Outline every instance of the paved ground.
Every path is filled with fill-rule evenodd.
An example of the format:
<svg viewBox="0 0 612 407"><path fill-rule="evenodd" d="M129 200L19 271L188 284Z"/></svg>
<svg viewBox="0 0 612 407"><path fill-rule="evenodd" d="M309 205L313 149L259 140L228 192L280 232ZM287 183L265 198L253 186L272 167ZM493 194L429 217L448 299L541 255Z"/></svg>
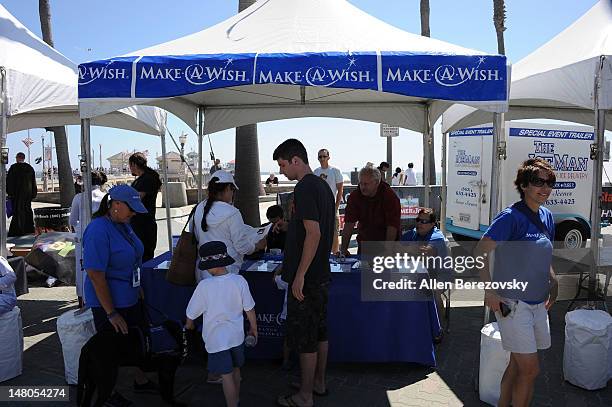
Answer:
<svg viewBox="0 0 612 407"><path fill-rule="evenodd" d="M480 330L483 320L482 293L473 292L468 296L454 295L450 332L437 350L438 368L433 369L411 364L330 364L328 378L330 396L316 399L317 406L481 406L474 384L478 374ZM64 385L63 362L60 343L56 331L56 318L67 310L77 308L74 287L61 287L51 288L33 287L30 293L19 298L18 304L22 311L25 344L23 375L0 385ZM600 391L588 391L572 386L563 380L562 363L564 340L564 318L568 301L557 302L551 313L552 349L542 353L542 372L537 381L533 406L612 406L612 385ZM297 378L298 371L287 372L281 371L279 361L248 361L243 371L242 406L273 406L277 395L289 392L288 383ZM179 369L176 386L177 397L191 406L223 406L222 387L204 383L205 373L202 359L191 357ZM158 396L132 394L131 386L131 372L126 368L121 372L118 390L138 406L152 407L165 405ZM563 276L561 298L571 298L575 290L576 276ZM160 221L158 253L164 251L167 246L162 240L165 235L164 222ZM185 212L177 209L172 215L176 219L172 229L176 234L184 220L179 217ZM39 403L3 404L8 406L43 405ZM70 393L73 406L75 398L74 387ZM45 405L68 405L65 403L46 403ZM612 308L612 302L608 296L608 306Z"/></svg>
<svg viewBox="0 0 612 407"><path fill-rule="evenodd" d="M463 307L452 310L451 332L437 349L438 366L436 370L412 364L330 364L328 380L331 395L316 400L317 406L482 406L473 387L478 373L479 330L482 325L483 307ZM60 343L56 332L56 318L65 311L76 307L73 287L39 288L34 286L29 294L20 297L18 304L22 311L25 345L23 374L1 385L64 385L63 362ZM537 381L533 406L612 406L612 385L600 391L586 391L564 382L562 372L562 358L564 342L564 316L568 302L558 302L553 309L551 319L553 347L542 354L542 372ZM297 370L287 373L281 370L278 361L248 361L243 371L242 406L272 406L278 394L289 392L288 382L297 377ZM176 386L177 397L193 406L205 405L216 406L224 405L221 387L204 383L205 371L200 359L190 357L179 370ZM119 391L140 406L154 407L166 405L156 396L133 395L130 386L132 373L126 369L121 372ZM5 405L23 406L27 403ZM71 396L73 401L75 393L73 388Z"/></svg>

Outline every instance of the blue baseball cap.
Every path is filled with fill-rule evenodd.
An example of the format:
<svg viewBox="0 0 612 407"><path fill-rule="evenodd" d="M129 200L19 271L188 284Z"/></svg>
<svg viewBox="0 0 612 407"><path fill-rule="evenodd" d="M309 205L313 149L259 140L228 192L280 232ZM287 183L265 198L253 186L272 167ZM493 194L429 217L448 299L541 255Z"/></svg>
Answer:
<svg viewBox="0 0 612 407"><path fill-rule="evenodd" d="M117 185L111 188L109 191L110 198L113 200L120 201L125 203L129 206L132 211L139 213L149 213L145 207L142 203L138 191L128 185L124 184L122 185Z"/></svg>

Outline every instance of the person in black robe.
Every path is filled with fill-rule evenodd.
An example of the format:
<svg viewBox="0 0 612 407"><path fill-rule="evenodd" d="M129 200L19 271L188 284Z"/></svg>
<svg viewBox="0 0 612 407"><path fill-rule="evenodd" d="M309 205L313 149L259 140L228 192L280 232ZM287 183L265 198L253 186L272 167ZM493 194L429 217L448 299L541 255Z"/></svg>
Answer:
<svg viewBox="0 0 612 407"><path fill-rule="evenodd" d="M8 233L8 237L17 236L21 236L34 233L34 223L31 202L37 195L37 187L34 168L25 162L25 153L19 152L16 156L16 163L9 168L7 175L7 196L12 202L13 214Z"/></svg>
<svg viewBox="0 0 612 407"><path fill-rule="evenodd" d="M130 185L139 192L141 200L148 212L145 214L137 214L133 216L130 223L134 231L144 245L144 252L142 258L143 263L153 258L157 240L157 226L155 217L156 211L156 198L162 184L159 174L154 170L147 166L147 159L143 153L138 152L133 154L129 157L129 165L132 175L137 176L136 180Z"/></svg>

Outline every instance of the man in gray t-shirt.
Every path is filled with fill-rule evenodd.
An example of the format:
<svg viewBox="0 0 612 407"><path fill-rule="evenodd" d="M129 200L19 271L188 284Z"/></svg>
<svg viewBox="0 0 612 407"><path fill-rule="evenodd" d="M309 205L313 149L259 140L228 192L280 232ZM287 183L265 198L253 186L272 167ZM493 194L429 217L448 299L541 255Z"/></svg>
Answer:
<svg viewBox="0 0 612 407"><path fill-rule="evenodd" d="M314 174L326 181L330 188L335 199L335 208L336 212L335 231L332 247L332 253L336 253L339 248L338 234L339 232L339 217L338 212L339 206L342 201L343 189L343 177L341 171L337 168L329 165L330 155L328 149L321 149L318 153L318 158L320 166L313 171Z"/></svg>

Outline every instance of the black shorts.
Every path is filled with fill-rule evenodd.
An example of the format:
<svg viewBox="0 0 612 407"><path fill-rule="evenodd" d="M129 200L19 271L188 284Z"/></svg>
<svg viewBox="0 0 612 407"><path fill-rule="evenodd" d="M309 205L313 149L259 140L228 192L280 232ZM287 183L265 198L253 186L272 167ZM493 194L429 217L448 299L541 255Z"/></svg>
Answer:
<svg viewBox="0 0 612 407"><path fill-rule="evenodd" d="M313 353L317 352L319 342L323 342L328 340L327 326L327 311L329 282L313 285L305 285L303 289L304 300L300 302L292 295L291 291L288 292L287 301L287 316L286 325L288 346L298 353Z"/></svg>

